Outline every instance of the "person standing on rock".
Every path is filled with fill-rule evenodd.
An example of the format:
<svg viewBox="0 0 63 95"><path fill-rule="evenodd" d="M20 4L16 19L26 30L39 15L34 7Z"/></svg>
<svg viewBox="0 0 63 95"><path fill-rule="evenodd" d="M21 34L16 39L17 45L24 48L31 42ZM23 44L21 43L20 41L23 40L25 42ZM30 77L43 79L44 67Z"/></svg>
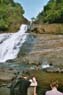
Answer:
<svg viewBox="0 0 63 95"><path fill-rule="evenodd" d="M28 89L28 94L26 95L37 95L36 89L37 85L37 81L34 75L29 81L31 82L30 87Z"/></svg>
<svg viewBox="0 0 63 95"><path fill-rule="evenodd" d="M27 90L30 85L30 81L26 78L28 77L21 77L23 76L19 77L18 81L15 86L15 88L18 88L15 95L27 95Z"/></svg>

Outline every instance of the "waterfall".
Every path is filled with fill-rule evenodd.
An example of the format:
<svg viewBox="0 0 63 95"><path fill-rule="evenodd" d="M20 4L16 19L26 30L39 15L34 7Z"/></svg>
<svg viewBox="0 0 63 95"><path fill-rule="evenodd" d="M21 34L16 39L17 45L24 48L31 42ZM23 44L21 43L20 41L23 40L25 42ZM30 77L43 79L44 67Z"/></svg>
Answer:
<svg viewBox="0 0 63 95"><path fill-rule="evenodd" d="M27 34L25 33L27 30L27 25L23 25L25 24L21 25L20 30L18 32L14 33L8 33L0 34L0 63L3 63L10 59L15 59L16 58L18 53L19 53L20 48L26 40L27 36Z"/></svg>

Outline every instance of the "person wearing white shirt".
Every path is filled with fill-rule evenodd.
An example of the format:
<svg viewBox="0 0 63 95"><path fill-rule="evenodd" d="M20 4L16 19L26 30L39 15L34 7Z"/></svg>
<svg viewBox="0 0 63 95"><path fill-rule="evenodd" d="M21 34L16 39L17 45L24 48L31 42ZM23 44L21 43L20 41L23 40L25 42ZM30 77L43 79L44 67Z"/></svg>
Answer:
<svg viewBox="0 0 63 95"><path fill-rule="evenodd" d="M37 81L35 77L33 75L32 79L28 80L32 83L30 83L30 87L28 89L28 95L37 95L36 90L37 85Z"/></svg>
<svg viewBox="0 0 63 95"><path fill-rule="evenodd" d="M63 95L60 91L57 90L58 86L58 81L52 81L50 85L50 86L52 90L46 92L45 95Z"/></svg>

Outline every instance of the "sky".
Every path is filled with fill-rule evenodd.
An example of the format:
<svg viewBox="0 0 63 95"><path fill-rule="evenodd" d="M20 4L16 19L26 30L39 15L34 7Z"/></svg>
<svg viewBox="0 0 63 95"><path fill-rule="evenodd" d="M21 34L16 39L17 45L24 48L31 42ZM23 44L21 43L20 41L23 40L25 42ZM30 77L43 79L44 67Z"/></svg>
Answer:
<svg viewBox="0 0 63 95"><path fill-rule="evenodd" d="M25 17L29 20L31 20L31 18L36 17L40 11L41 12L43 9L44 5L46 5L49 0L13 0L16 2L20 3L25 11L24 17Z"/></svg>

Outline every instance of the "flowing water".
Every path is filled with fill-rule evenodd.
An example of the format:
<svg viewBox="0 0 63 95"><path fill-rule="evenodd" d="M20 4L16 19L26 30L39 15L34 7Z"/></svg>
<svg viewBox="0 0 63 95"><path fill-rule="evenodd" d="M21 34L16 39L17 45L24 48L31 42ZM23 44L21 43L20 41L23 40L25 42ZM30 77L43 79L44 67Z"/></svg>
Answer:
<svg viewBox="0 0 63 95"><path fill-rule="evenodd" d="M27 34L25 33L27 30L27 25L23 25L21 26L19 31L15 33L9 33L11 34L8 33L4 34L0 34L0 63L3 63L10 59L15 59L16 58L18 53L19 53L20 48L23 44L25 41L27 37Z"/></svg>

